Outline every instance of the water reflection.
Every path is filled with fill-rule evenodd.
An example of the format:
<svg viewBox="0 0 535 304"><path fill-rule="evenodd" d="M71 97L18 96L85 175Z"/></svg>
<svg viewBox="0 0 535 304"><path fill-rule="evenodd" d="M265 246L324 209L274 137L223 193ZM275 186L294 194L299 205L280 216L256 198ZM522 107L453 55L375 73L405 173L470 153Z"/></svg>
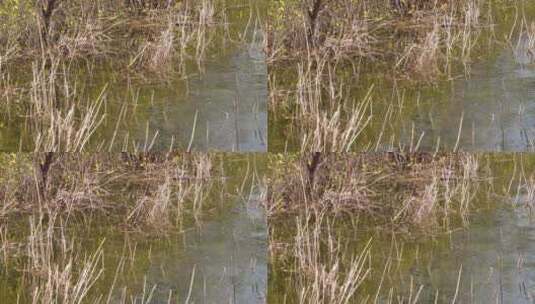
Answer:
<svg viewBox="0 0 535 304"><path fill-rule="evenodd" d="M440 252L436 252L428 266L428 271L421 268L412 272L419 284L423 284L428 290L423 301L432 301L438 292L439 303L450 303L456 292L458 303L534 303L535 289L535 247L532 242L535 238L535 223L520 216L516 216L509 210L500 210L495 213L486 217L480 217L469 230L453 234L451 242L451 250ZM458 279L460 283L457 292L457 283Z"/></svg>
<svg viewBox="0 0 535 304"><path fill-rule="evenodd" d="M259 193L252 195L250 199L224 215L185 236L184 250L176 252L165 251L154 253L150 267L147 272L148 283L157 285L156 298L160 299L154 303L166 303L170 291L175 291L180 303L185 303L189 296L189 303L265 303L265 296L267 281L267 235L264 212L260 202Z"/></svg>
<svg viewBox="0 0 535 304"><path fill-rule="evenodd" d="M137 144L139 148L146 147L145 142L151 143L154 137L153 150L168 150L171 146L184 150L189 149L199 151L217 150L222 151L260 152L267 151L267 69L263 49L263 35L259 27L259 21L240 18L232 27L237 31L243 31L247 22L256 22L256 26L251 28L244 36L244 42L237 47L229 47L230 51L215 49L204 64L202 73L191 77L185 85L182 81L173 81L171 85L141 88L140 101L135 111L135 123L127 122L128 128L118 138L123 138L127 136ZM256 6L250 3L233 13L240 16L246 10L249 17L249 5ZM111 123L104 137L109 138L113 129ZM250 15L254 18L261 18L256 15Z"/></svg>
<svg viewBox="0 0 535 304"><path fill-rule="evenodd" d="M474 67L470 78L456 81L452 85L451 92L439 100L432 97L424 97L423 103L429 105L429 114L422 117L416 116L413 120L419 132L426 135L422 149L433 149L438 143L447 149L452 149L456 146L464 150L489 151L519 151L532 150L534 146L535 118L535 71L533 67L519 65L510 51L506 51L495 60ZM408 138L406 133L405 140Z"/></svg>

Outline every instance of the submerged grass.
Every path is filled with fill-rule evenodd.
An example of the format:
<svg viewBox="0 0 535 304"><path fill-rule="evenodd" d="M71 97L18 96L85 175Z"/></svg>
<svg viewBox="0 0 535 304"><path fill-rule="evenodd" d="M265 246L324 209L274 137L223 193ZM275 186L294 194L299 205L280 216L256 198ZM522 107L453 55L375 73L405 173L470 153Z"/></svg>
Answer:
<svg viewBox="0 0 535 304"><path fill-rule="evenodd" d="M352 299L368 276L370 272L369 261L371 239L360 252L348 257L342 257L343 250L342 246L330 232L326 234L322 232L324 214L320 214L314 224L309 224L311 219L307 217L297 219L297 233L295 239L294 256L296 257L295 272L298 278L295 283L298 286L303 286L299 291L299 303L351 303ZM340 270L341 263L344 258L350 259L348 268L343 274ZM328 254L326 256L320 249L325 244L329 244Z"/></svg>

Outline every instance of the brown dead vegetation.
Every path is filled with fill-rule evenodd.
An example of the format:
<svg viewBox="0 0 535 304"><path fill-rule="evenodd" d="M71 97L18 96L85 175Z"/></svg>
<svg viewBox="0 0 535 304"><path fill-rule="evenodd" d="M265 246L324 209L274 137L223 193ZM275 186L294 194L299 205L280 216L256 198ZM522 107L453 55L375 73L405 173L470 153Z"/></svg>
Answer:
<svg viewBox="0 0 535 304"><path fill-rule="evenodd" d="M315 153L311 155L306 154L302 157L273 158L274 173L270 182L272 190L268 199L269 216L274 219L290 214L301 214L306 210L315 210L311 213L327 212L331 214L361 215L381 223L399 226L434 227L448 227L453 220L467 221L472 201L478 187L478 160L476 156L465 154L452 154L436 155L424 153L326 154Z"/></svg>

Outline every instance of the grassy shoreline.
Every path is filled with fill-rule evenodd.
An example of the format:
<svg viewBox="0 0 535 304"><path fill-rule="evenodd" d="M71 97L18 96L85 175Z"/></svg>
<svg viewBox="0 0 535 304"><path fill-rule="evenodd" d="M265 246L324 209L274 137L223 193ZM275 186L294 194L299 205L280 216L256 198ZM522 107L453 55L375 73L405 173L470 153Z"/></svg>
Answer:
<svg viewBox="0 0 535 304"><path fill-rule="evenodd" d="M8 154L2 156L4 162L10 162L10 168L3 168L1 197L4 203L2 217L10 218L19 214L31 214L37 212L68 214L114 214L122 214L125 224L155 226L179 223L182 216L183 204L192 205L193 214L201 212L203 200L214 184L222 182L220 168L214 168L212 156L201 154L186 155L174 154L96 154L92 155L66 154L49 152L42 154ZM166 218L168 214L173 216Z"/></svg>

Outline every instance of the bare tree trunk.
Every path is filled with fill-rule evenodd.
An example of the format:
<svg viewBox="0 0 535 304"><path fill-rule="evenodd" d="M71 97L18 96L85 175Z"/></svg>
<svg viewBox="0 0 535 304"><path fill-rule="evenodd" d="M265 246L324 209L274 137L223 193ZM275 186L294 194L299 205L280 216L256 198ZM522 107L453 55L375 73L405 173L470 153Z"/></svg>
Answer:
<svg viewBox="0 0 535 304"><path fill-rule="evenodd" d="M35 167L37 178L39 194L42 197L44 197L46 188L47 186L49 173L52 163L53 165L55 153L53 152L46 152L43 160L36 163Z"/></svg>
<svg viewBox="0 0 535 304"><path fill-rule="evenodd" d="M405 9L403 2L400 0L391 0L391 4L393 8L399 12L401 14L403 14Z"/></svg>
<svg viewBox="0 0 535 304"><path fill-rule="evenodd" d="M58 0L38 0L39 12L41 20L42 26L41 31L41 35L44 43L48 45L48 42L50 27L51 18L59 2Z"/></svg>
<svg viewBox="0 0 535 304"><path fill-rule="evenodd" d="M312 154L312 158L311 161L306 164L307 172L308 173L307 190L308 195L312 194L312 191L314 188L315 179L317 171L322 161L322 155L320 152L316 152Z"/></svg>
<svg viewBox="0 0 535 304"><path fill-rule="evenodd" d="M315 40L314 38L316 30L318 19L319 14L321 11L323 7L323 1L321 0L314 0L312 7L308 9L309 26L308 33L308 39L310 43L315 44Z"/></svg>

